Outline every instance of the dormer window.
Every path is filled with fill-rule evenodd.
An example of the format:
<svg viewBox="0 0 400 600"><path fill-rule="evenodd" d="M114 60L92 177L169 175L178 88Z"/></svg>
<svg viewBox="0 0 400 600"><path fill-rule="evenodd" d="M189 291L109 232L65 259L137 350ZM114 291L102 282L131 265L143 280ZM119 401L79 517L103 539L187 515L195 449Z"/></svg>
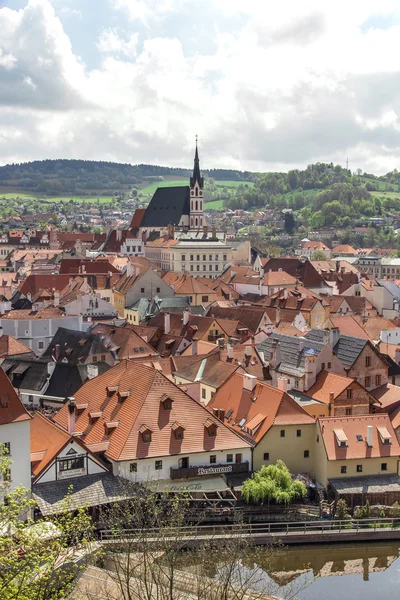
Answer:
<svg viewBox="0 0 400 600"><path fill-rule="evenodd" d="M218 425L213 419L209 418L208 418L205 423L205 427L210 437L214 437L217 435L217 431Z"/></svg>
<svg viewBox="0 0 400 600"><path fill-rule="evenodd" d="M336 437L337 443L339 447L347 447L348 445L348 439L343 429L333 429L334 433Z"/></svg>
<svg viewBox="0 0 400 600"><path fill-rule="evenodd" d="M184 433L185 429L180 423L176 421L171 427L176 439L178 440L182 440L184 437Z"/></svg>
<svg viewBox="0 0 400 600"><path fill-rule="evenodd" d="M121 403L127 398L130 396L130 391L125 391L123 392L118 392L118 401Z"/></svg>
<svg viewBox="0 0 400 600"><path fill-rule="evenodd" d="M172 404L173 400L166 394L164 394L160 399L160 401L163 407L163 409L168 411L172 410Z"/></svg>
<svg viewBox="0 0 400 600"><path fill-rule="evenodd" d="M386 427L377 427L380 437L382 444L389 445L392 443L392 437Z"/></svg>
<svg viewBox="0 0 400 600"><path fill-rule="evenodd" d="M152 430L146 425L144 424L140 427L139 432L141 434L143 442L148 443L150 443L152 438Z"/></svg>
<svg viewBox="0 0 400 600"><path fill-rule="evenodd" d="M107 389L107 395L109 395L109 396L118 391L118 386L107 386L106 391Z"/></svg>
<svg viewBox="0 0 400 600"><path fill-rule="evenodd" d="M119 423L118 421L111 421L109 422L104 423L106 434L109 434L108 435L118 427Z"/></svg>

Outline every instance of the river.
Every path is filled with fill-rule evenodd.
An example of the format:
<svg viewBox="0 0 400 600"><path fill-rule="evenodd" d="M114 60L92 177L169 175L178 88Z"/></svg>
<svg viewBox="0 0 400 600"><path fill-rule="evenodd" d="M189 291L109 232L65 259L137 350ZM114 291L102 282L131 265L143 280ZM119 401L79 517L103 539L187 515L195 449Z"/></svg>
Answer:
<svg viewBox="0 0 400 600"><path fill-rule="evenodd" d="M296 598L303 600L373 600L400 599L400 544L380 543L360 544L322 545L312 545L287 547L274 559L272 564L268 569L268 575L274 595L280 598L288 598L296 594Z"/></svg>

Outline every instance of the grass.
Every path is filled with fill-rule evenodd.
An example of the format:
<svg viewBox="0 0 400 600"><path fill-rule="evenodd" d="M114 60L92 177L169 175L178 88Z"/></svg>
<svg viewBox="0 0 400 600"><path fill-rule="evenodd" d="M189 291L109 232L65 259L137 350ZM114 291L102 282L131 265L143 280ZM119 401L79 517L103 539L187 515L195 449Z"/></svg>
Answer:
<svg viewBox="0 0 400 600"><path fill-rule="evenodd" d="M215 185L218 187L229 187L234 188L238 187L243 184L248 186L253 188L254 184L253 182L234 181L232 180L214 180Z"/></svg>
<svg viewBox="0 0 400 600"><path fill-rule="evenodd" d="M388 192L381 190L383 191L374 191L370 192L373 197L380 197L395 198L400 199L400 192Z"/></svg>
<svg viewBox="0 0 400 600"><path fill-rule="evenodd" d="M14 199L21 198L25 199L36 200L45 204L51 202L51 203L62 202L69 202L71 199L75 201L80 202L96 203L99 198L100 203L104 203L112 201L112 196L77 196L72 194L68 196L51 196L45 197L38 195L34 195L21 192L19 193L6 193L0 193L0 200L9 199Z"/></svg>
<svg viewBox="0 0 400 600"><path fill-rule="evenodd" d="M179 180L169 180L165 181L155 182L144 187L139 190L139 194L154 194L158 187L167 187L184 186L188 186L188 179L181 179Z"/></svg>
<svg viewBox="0 0 400 600"><path fill-rule="evenodd" d="M213 201L204 203L204 208L205 210L209 209L220 210L218 209L223 209L223 200L216 200L218 201Z"/></svg>

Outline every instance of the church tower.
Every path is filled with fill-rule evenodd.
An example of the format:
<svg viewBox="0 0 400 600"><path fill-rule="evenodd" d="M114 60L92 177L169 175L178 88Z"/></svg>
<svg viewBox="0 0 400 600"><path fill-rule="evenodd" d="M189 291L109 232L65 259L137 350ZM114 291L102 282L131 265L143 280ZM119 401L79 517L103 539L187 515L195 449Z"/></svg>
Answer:
<svg viewBox="0 0 400 600"><path fill-rule="evenodd" d="M193 175L190 179L190 229L201 229L205 223L203 212L203 192L204 180L200 173L198 150L197 143L197 135L196 138L196 144Z"/></svg>

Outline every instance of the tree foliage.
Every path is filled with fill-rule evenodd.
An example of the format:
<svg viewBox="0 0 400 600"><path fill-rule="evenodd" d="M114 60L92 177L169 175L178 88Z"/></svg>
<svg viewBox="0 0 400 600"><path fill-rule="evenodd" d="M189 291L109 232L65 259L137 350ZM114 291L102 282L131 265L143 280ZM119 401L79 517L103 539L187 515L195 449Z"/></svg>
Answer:
<svg viewBox="0 0 400 600"><path fill-rule="evenodd" d="M84 508L71 512L69 496L65 500L65 511L48 521L34 521L32 515L36 505L29 492L21 486L11 489L5 477L10 461L6 454L5 448L1 446L0 469L3 475L0 487L0 496L6 500L0 503L0 599L5 600L56 600L67 597L82 567L75 562L78 557L83 561L91 553L93 538L93 526L90 518Z"/></svg>
<svg viewBox="0 0 400 600"><path fill-rule="evenodd" d="M268 466L263 466L248 479L244 482L242 490L242 496L246 502L263 503L272 501L278 504L289 504L292 500L304 497L306 493L305 485L301 482L293 479L291 474L285 464L282 460L278 460L276 463Z"/></svg>

